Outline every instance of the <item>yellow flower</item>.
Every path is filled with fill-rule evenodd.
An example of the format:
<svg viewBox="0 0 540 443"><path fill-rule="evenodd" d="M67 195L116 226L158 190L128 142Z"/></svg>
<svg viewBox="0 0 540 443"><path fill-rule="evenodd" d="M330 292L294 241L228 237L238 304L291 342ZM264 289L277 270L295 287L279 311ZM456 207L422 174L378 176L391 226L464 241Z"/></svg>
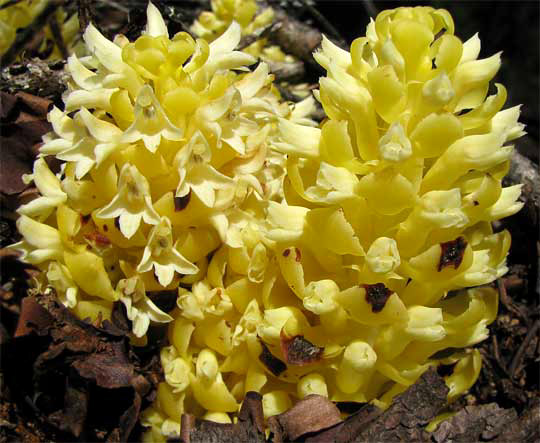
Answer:
<svg viewBox="0 0 540 443"><path fill-rule="evenodd" d="M128 319L132 321L133 334L137 337L142 337L146 334L150 321L161 323L166 323L172 321L172 317L159 309L146 295L144 284L140 278L136 277L126 279L119 280L116 290L120 293L120 301L125 305Z"/></svg>
<svg viewBox="0 0 540 443"><path fill-rule="evenodd" d="M60 180L54 175L43 158L39 158L34 164L33 169L33 174L24 176L25 182L33 181L41 196L18 208L17 212L30 217L35 217L41 220L45 220L57 206L66 201L67 195L61 188Z"/></svg>
<svg viewBox="0 0 540 443"><path fill-rule="evenodd" d="M196 132L192 137L189 143L183 149L179 151L175 159L178 168L179 180L179 185L176 191L176 198L188 198L191 191L195 193L202 203L209 207L213 207L216 200L216 192L221 189L230 188L234 184L233 180L225 175L218 172L210 163L212 153L209 145L205 137L200 132Z"/></svg>
<svg viewBox="0 0 540 443"><path fill-rule="evenodd" d="M198 271L197 267L182 256L174 247L172 236L171 221L166 217L161 217L160 221L150 232L148 243L144 250L141 260L137 267L137 272L143 273L149 271L153 268L160 284L165 287L171 283L175 272L182 274L194 274Z"/></svg>
<svg viewBox="0 0 540 443"><path fill-rule="evenodd" d="M163 110L152 89L149 85L144 85L140 90L135 102L135 118L133 123L123 134L121 140L125 143L132 143L142 139L145 146L150 152L155 153L160 143L162 137L168 140L177 141L182 140L182 131L173 125Z"/></svg>
<svg viewBox="0 0 540 443"><path fill-rule="evenodd" d="M123 235L129 239L133 236L139 227L141 220L149 224L156 225L160 222L159 216L154 209L151 202L150 187L147 180L138 170L135 166L126 164L122 167L118 181L118 193L109 204L98 211L96 215L101 218L114 218L119 217L118 223L119 228Z"/></svg>

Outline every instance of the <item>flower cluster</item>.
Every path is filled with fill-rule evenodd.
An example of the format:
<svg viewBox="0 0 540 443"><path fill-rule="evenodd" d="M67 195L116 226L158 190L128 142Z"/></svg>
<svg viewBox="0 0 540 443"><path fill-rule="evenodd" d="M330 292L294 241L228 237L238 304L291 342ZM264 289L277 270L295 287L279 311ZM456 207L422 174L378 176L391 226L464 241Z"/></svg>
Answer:
<svg viewBox="0 0 540 443"><path fill-rule="evenodd" d="M241 26L243 36L254 36L263 31L266 27L271 25L275 16L274 10L270 6L260 11L256 0L212 0L211 5L212 11L203 11L191 27L191 31L198 36L208 41L212 41L223 33L228 27L233 20ZM268 45L267 38L259 38L243 49L244 52L248 53L268 62L290 62L294 60L293 56L285 54L278 45Z"/></svg>
<svg viewBox="0 0 540 443"><path fill-rule="evenodd" d="M234 22L220 38L209 44L182 32L169 39L166 26L158 10L149 3L147 29L133 44L121 35L110 42L91 24L85 32L84 39L91 55L81 58L71 55L67 66L73 80L64 96L65 110L53 108L48 117L55 131L46 136L32 174L24 178L28 182L33 181L42 196L19 208L20 217L16 225L24 238L13 247L23 252L22 259L43 269L46 284L53 288L61 301L83 318L110 319L113 302L122 301L133 324L133 335L143 341L150 322L170 322L173 318L160 310L147 296L147 291L162 291L202 280L218 259L207 256L227 239L236 236L235 224L244 218L243 203L250 199L268 199L280 195L284 164L282 155L267 154L269 139L276 130L277 118L287 118L300 123L311 123L303 115L311 110L308 102L298 110L291 110L274 91L267 66L261 63L252 73L236 74L257 60L251 56L234 50L240 39L240 26ZM63 162L60 172L53 174L46 161L46 156L54 156Z"/></svg>
<svg viewBox="0 0 540 443"><path fill-rule="evenodd" d="M159 384L156 401L143 415L147 441L162 441L180 434L181 416L185 411L210 420L231 423L246 392L261 392L265 418L283 412L299 399L315 392L336 401L373 402L383 408L431 366L455 365L447 378L450 402L474 384L482 362L478 351L469 348L489 336L487 326L497 315L497 294L487 285L505 273L510 237L507 231L494 233L490 223L519 211L520 186L502 188L501 180L508 168L512 148L505 144L523 134L518 107L502 110L507 90L497 83L497 92L487 98L489 84L500 66L499 55L477 60L481 44L477 36L463 43L455 36L452 19L446 11L429 8L401 8L381 13L347 52L325 39L315 58L327 72L316 95L329 118L318 128L307 117L313 106L311 98L292 107L280 101L264 62L251 72L246 67L257 61L252 55L236 50L243 30L234 19L250 22L253 17L228 16L227 29L210 43L181 32L170 39L160 12L149 3L147 30L134 43L119 35L111 43L90 24L84 35L91 56L67 60L72 82L64 98L65 110L53 109L48 116L55 131L47 136L31 177L42 196L19 209L18 227L24 239L13 247L23 252L23 259L45 270L42 281L82 318L110 318L113 302L123 303L133 324L133 343L144 344L150 323L168 323L169 344L160 351L165 380ZM178 290L176 308L165 314L148 296L164 290ZM236 11L237 1L214 1L214 11ZM45 160L48 155L63 161L60 172L53 173Z"/></svg>
<svg viewBox="0 0 540 443"><path fill-rule="evenodd" d="M522 124L518 123L519 107L501 110L507 97L505 87L496 83L496 93L486 98L490 81L500 67L500 54L479 60L480 41L477 35L463 43L454 33L454 23L447 11L421 7L384 11L367 26L366 37L355 39L348 53L325 38L314 59L327 71L316 94L329 118L320 128L303 127L282 119L280 125L282 139L274 147L288 156L284 189L286 202L268 204L269 233L278 266L276 282L285 281L291 311L277 321L266 313L258 332L273 356L279 357L289 322L296 322L294 334L325 350L317 364L295 368L299 376L316 377L317 383L310 383L313 392L328 394L333 401L371 401L383 406L417 379L429 366L458 362L448 379L450 401L470 387L477 377L481 360L477 350L462 350L488 337L487 325L494 320L497 310L497 293L487 285L506 272L505 259L511 243L508 231L493 232L491 222L516 213L520 208L520 185L503 188L500 181L508 170L512 147L506 143L524 134ZM266 335L266 329L284 324L279 335ZM281 395L296 396L294 389L281 389Z"/></svg>
<svg viewBox="0 0 540 443"><path fill-rule="evenodd" d="M497 311L497 294L488 284L506 272L505 260L510 244L509 232L493 233L490 222L519 211L520 186L501 188L512 149L504 144L523 134L518 107L502 111L507 91L499 84L495 95L486 98L490 82L500 66L500 55L477 61L480 45L477 35L463 44L454 34L453 22L447 11L428 8L402 8L381 13L367 28L367 37L355 40L349 53L324 40L315 58L327 71L317 95L329 118L320 129L280 119L280 138L272 142L272 149L287 156L284 199L250 203L251 218L236 224L237 234L215 253L216 267L208 270L207 279L181 291L169 336L171 345L161 352L166 381L161 384L156 404L146 412L143 423L153 428L147 437L152 440L179 433L181 413L186 410L215 421L230 422L247 390L262 392L265 418L285 411L298 399L313 393L327 396L334 401L373 402L383 408L431 366L453 365L453 373L446 377L451 402L475 382L481 367L480 353L470 347L485 339Z"/></svg>
<svg viewBox="0 0 540 443"><path fill-rule="evenodd" d="M45 10L48 4L48 0L24 0L16 2L10 5L8 0L0 0L0 55L6 53L13 43L15 41L17 30L29 26L36 17ZM59 24L61 36L68 49L72 52L81 52L84 47L77 42L76 36L79 30L79 24L77 14L69 16L63 8L59 7L55 12L54 18ZM54 41L49 25L45 30L45 38L40 50L46 53L48 58L54 59L61 58L60 49L52 43Z"/></svg>

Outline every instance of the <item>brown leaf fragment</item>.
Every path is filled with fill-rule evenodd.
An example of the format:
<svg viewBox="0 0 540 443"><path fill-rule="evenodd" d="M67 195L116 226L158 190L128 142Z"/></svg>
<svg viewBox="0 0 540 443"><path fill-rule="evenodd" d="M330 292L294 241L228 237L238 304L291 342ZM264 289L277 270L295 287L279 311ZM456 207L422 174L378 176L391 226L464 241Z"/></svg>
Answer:
<svg viewBox="0 0 540 443"><path fill-rule="evenodd" d="M14 96L20 100L20 101L24 110L37 117L46 118L49 108L53 102L45 98L24 92L17 92Z"/></svg>
<svg viewBox="0 0 540 443"><path fill-rule="evenodd" d="M313 394L307 396L287 411L283 413L269 418L268 423L270 429L274 434L274 443L289 441L294 441L307 434L312 434L331 427L341 422L341 418L339 410L333 403L323 396Z"/></svg>
<svg viewBox="0 0 540 443"><path fill-rule="evenodd" d="M253 423L257 429L260 433L264 433L265 428L261 394L253 391L248 391L245 396L238 417L240 421Z"/></svg>
<svg viewBox="0 0 540 443"><path fill-rule="evenodd" d="M12 95L0 91L0 101L1 105L0 114L0 144L2 148L2 160L0 164L0 192L11 195L22 191L28 186L22 182L21 175L32 172L32 167L37 151L37 144L41 142L42 136L51 130L51 124L46 120L47 109L51 101L22 92Z"/></svg>
<svg viewBox="0 0 540 443"><path fill-rule="evenodd" d="M18 324L14 336L17 337L23 337L35 331L38 335L44 335L48 327L52 325L53 319L46 309L41 306L34 298L27 297L22 300L21 311Z"/></svg>
<svg viewBox="0 0 540 443"><path fill-rule="evenodd" d="M423 374L415 384L410 387L403 393L395 397L390 407L386 410L352 441L357 442L363 442L382 441L386 442L403 441L425 442L429 441L429 435L424 429L425 425L438 414L447 402L448 389L442 378L438 375L434 369L430 369Z"/></svg>
<svg viewBox="0 0 540 443"><path fill-rule="evenodd" d="M513 409L506 409L500 408L495 402L490 404L477 406L466 406L450 419L440 423L436 431L432 433L432 438L436 443L440 443L449 441L460 442L466 442L482 440L491 440L498 435L505 429L507 425L515 421L517 417L517 412Z"/></svg>
<svg viewBox="0 0 540 443"><path fill-rule="evenodd" d="M73 367L75 367L81 376L88 379L94 380L98 386L111 389L130 386L133 375L133 368L128 360L125 347L123 343L113 342L110 345L107 353L93 353L86 357L78 360L73 363Z"/></svg>
<svg viewBox="0 0 540 443"><path fill-rule="evenodd" d="M88 409L88 392L71 386L68 381L64 397L64 406L63 410L55 412L48 417L49 422L56 426L59 429L63 431L69 432L76 437L80 436L82 432Z"/></svg>
<svg viewBox="0 0 540 443"><path fill-rule="evenodd" d="M136 392L135 392L132 406L128 408L120 418L118 431L119 435L119 441L126 442L137 422L141 408L141 402L142 404L141 396Z"/></svg>
<svg viewBox="0 0 540 443"><path fill-rule="evenodd" d="M17 102L18 101L16 96L2 92L0 92L0 118L2 121L8 119L11 115L14 110L15 110Z"/></svg>
<svg viewBox="0 0 540 443"><path fill-rule="evenodd" d="M287 364L300 366L317 362L321 359L324 349L315 345L300 335L289 337L281 330L280 339L281 348Z"/></svg>
<svg viewBox="0 0 540 443"><path fill-rule="evenodd" d="M0 146L2 146L2 160L0 163L0 192L10 195L18 193L24 190L27 186L20 178L25 174L31 173L34 157L29 146L19 138L15 137L7 137L3 135L0 138ZM1 131L4 134L3 128Z"/></svg>
<svg viewBox="0 0 540 443"><path fill-rule="evenodd" d="M42 295L38 299L30 297L23 299L21 316L16 337L2 344L2 352L10 354L10 359L1 359L2 371L7 385L18 388L11 391L16 401L30 406L38 418L49 426L65 434L62 441L70 441L74 438L90 441L104 440L115 441L127 441L136 425L141 409L148 406L155 386L159 380L160 367L153 364L143 370L139 355L130 347L127 335L117 327L107 322L100 328L78 319L51 295Z"/></svg>

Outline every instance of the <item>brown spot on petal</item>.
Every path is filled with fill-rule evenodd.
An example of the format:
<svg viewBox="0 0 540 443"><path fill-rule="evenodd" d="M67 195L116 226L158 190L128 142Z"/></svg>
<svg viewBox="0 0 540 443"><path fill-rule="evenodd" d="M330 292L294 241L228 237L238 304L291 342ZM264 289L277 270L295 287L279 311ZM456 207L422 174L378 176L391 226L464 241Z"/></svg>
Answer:
<svg viewBox="0 0 540 443"><path fill-rule="evenodd" d="M302 261L301 260L301 252L299 248L295 247L295 251L296 255L295 260L298 262Z"/></svg>
<svg viewBox="0 0 540 443"><path fill-rule="evenodd" d="M103 225L103 230L106 232L108 232L108 227L105 223L105 225Z"/></svg>
<svg viewBox="0 0 540 443"><path fill-rule="evenodd" d="M308 364L314 363L321 360L323 351L324 349L313 344L301 335L297 335L293 337L287 337L282 329L281 334L281 348L287 364L302 366Z"/></svg>
<svg viewBox="0 0 540 443"><path fill-rule="evenodd" d="M277 358L271 353L266 345L261 341L262 348L262 352L259 356L259 360L264 364L266 368L270 370L275 376L279 376L282 373L287 369L286 364Z"/></svg>
<svg viewBox="0 0 540 443"><path fill-rule="evenodd" d="M290 248L288 248L284 250L282 254L284 257L288 257L289 256L291 251L290 252Z"/></svg>
<svg viewBox="0 0 540 443"><path fill-rule="evenodd" d="M377 313L381 311L384 307L388 299L392 293L383 283L378 283L371 285L367 284L363 286L366 292L366 300L371 306L372 312Z"/></svg>
<svg viewBox="0 0 540 443"><path fill-rule="evenodd" d="M108 237L98 232L93 232L88 234L87 235L86 233L85 238L92 242L94 242L97 246L106 247L104 246L109 246L111 243Z"/></svg>
<svg viewBox="0 0 540 443"><path fill-rule="evenodd" d="M452 241L446 242L440 244L441 248L441 257L438 266L439 273L444 267L453 266L455 270L459 267L462 261L466 247L467 247L467 242L464 237L459 237Z"/></svg>
<svg viewBox="0 0 540 443"><path fill-rule="evenodd" d="M191 189L188 194L182 197L174 197L174 201L175 211L177 212L182 210L186 208L190 201L191 195Z"/></svg>

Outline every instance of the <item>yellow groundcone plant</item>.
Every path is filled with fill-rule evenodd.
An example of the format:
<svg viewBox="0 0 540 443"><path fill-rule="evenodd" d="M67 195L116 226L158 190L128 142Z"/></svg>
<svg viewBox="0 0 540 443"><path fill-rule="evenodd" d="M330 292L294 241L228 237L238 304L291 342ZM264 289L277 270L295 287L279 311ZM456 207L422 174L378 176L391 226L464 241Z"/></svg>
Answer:
<svg viewBox="0 0 540 443"><path fill-rule="evenodd" d="M505 259L511 242L508 231L493 233L490 222L519 211L520 186L502 188L501 181L507 170L512 149L506 143L524 134L517 107L502 111L507 91L499 84L495 95L486 98L490 81L500 67L500 55L477 61L481 43L476 35L463 44L454 34L454 24L447 11L428 8L402 8L381 13L367 28L367 36L354 41L348 53L325 39L315 58L327 71L317 95L329 118L318 129L280 118L280 136L271 143L272 149L287 155L283 200L253 201L252 218L235 224L235 237L214 254L215 268L209 267L206 280L194 284L191 289L181 289L169 332L170 345L161 351L165 380L160 386L156 403L144 414L143 423L151 428L146 439L153 442L179 433L181 412L188 411L210 420L230 423L247 390L261 392L265 417L283 412L300 399L315 392L336 401L372 402L384 408L431 366L448 365L452 370L446 378L451 402L472 386L481 368L481 354L471 347L488 337L488 325L497 317L497 293L487 285L506 272Z"/></svg>
<svg viewBox="0 0 540 443"><path fill-rule="evenodd" d="M194 286L211 287L223 311L232 307L219 276L229 251L223 245L243 245L244 227L251 219L263 216L262 202L271 199L282 200L282 181L285 171L285 156L269 150L269 141L276 135L278 117L302 124L315 125L307 116L315 105L312 97L294 108L279 100L266 64L260 63L252 72L246 67L257 62L253 56L234 50L241 37L240 26L234 21L222 36L209 44L203 39L195 41L188 33L179 33L171 38L159 11L150 3L148 7L148 23L143 35L131 43L122 35L109 42L92 24L85 30L84 39L90 55L80 58L75 54L69 57L67 67L72 79L64 96L65 110L54 107L47 115L54 131L46 135L32 174L24 177L25 181L34 183L41 195L36 199L20 207L17 225L23 239L12 247L22 252L22 259L44 270L38 283L54 290L60 301L82 318L110 319L114 301L123 303L133 324L133 338L137 344L144 344L150 322L167 323L174 319L159 309L147 295L147 291L160 291ZM250 274L261 280L263 249L254 241L249 250ZM46 160L50 155L62 161L61 170L56 174L51 171Z"/></svg>
<svg viewBox="0 0 540 443"><path fill-rule="evenodd" d="M490 223L520 210L520 185L503 188L500 181L508 170L512 147L507 143L524 134L518 107L502 110L507 95L504 86L496 84L496 93L487 97L489 85L500 66L500 54L479 60L480 41L477 35L464 42L454 35L454 24L448 11L421 7L384 11L367 26L366 37L356 39L347 52L325 39L314 57L327 72L316 95L329 118L318 128L303 127L283 119L279 122L282 139L273 146L288 155L284 203L270 202L267 209L268 237L275 255L273 279L262 303L267 310L267 299L275 303L275 309L265 311L256 332L273 357L284 359L280 351L291 339L301 341L306 356L315 349L323 350L316 362L287 368L265 396L280 390L294 400L304 393L303 377L310 377L311 392L326 393L334 401L372 401L383 407L415 381L428 367L441 364L456 365L447 379L450 402L469 388L479 375L481 360L478 350L464 350L488 337L487 325L497 317L497 293L487 285L508 271L504 261L511 244L508 231L494 233Z"/></svg>
<svg viewBox="0 0 540 443"><path fill-rule="evenodd" d="M454 34L454 23L447 11L423 7L384 11L368 25L366 36L355 40L348 52L325 39L315 58L327 71L316 94L328 117L319 128L307 117L314 105L310 98L293 107L281 102L263 61L250 71L257 58L236 49L248 18L233 15L238 2L215 0L214 13L225 9L231 16L225 31L210 43L181 32L170 38L159 11L149 3L147 28L134 43L119 35L111 43L90 24L83 36L91 56L68 58L71 82L64 98L65 110L53 108L48 116L54 131L46 136L30 180L42 195L19 209L18 228L24 238L12 247L22 251L22 259L44 270L39 282L81 318L110 319L113 303L123 303L133 326L133 343L143 345L150 323L168 323L169 345L160 350L164 379L158 386L156 402L142 414L146 442L178 437L184 411L220 423L232 423L247 391L261 392L265 418L280 413L311 393L327 396L334 401L372 402L383 408L431 367L448 364L449 402L470 388L480 372L481 355L473 346L488 337L488 326L497 317L497 293L488 285L507 271L505 259L511 243L508 231L494 232L490 223L519 211L520 186L501 187L513 148L507 143L524 134L518 107L502 110L507 90L497 83L496 93L487 97L489 84L500 66L499 54L479 61L480 41L477 35L463 43ZM178 290L176 307L166 314L150 299L164 290ZM57 175L48 168L47 155L64 161Z"/></svg>
<svg viewBox="0 0 540 443"><path fill-rule="evenodd" d="M24 0L8 5L9 0L0 0L0 55L6 53L15 40L17 30L29 26L34 20L49 4L49 0ZM62 38L67 48L71 52L81 53L83 48L77 41L77 34L79 30L79 24L77 14L74 14L69 17L63 8L59 7L55 13L55 18L58 22ZM59 48L55 44L48 58L52 59L57 59L62 58ZM52 34L48 26L44 32L47 38L52 40ZM41 49L45 49L46 44L44 42Z"/></svg>
<svg viewBox="0 0 540 443"><path fill-rule="evenodd" d="M191 31L196 35L210 42L221 35L228 27L232 21L236 21L241 27L243 36L249 36L261 31L267 26L271 25L274 19L274 10L270 7L259 10L256 0L210 0L212 11L203 11L191 27ZM279 46L267 44L267 39L261 37L243 49L243 51L267 61L280 62L290 62L294 61L294 57L286 54L281 50Z"/></svg>

